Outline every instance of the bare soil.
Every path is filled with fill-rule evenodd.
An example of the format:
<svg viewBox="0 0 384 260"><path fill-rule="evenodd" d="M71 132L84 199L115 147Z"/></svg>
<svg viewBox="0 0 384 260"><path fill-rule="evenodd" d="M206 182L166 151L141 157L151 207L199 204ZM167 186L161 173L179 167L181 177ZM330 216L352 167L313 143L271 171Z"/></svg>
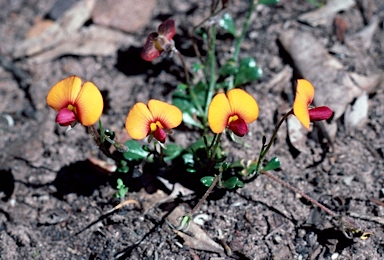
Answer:
<svg viewBox="0 0 384 260"><path fill-rule="evenodd" d="M214 241L223 246L222 254L214 249L199 250L174 232L166 220L175 208L182 208L186 213L197 203L204 189L200 183L189 185L190 173L180 172L171 180L183 185L198 195L167 200L171 190L158 180L159 170L151 168L136 169L129 175L110 173L91 162L89 158L104 160L85 128L78 126L68 132L55 123L55 112L46 105L45 98L51 86L67 76L77 75L83 79L93 81L101 90L106 104L102 117L103 124L116 132L119 142L129 138L124 128L126 115L135 102L154 98L170 101L173 90L183 79L183 71L177 59L168 59L147 63L140 59L140 50L148 34L156 29L160 22L172 17L177 23L176 45L186 57L189 64L198 61L188 40L188 30L209 15L210 1L157 0L150 22L145 21L145 29L129 34L133 42L123 43L112 55L66 55L36 64L29 57L13 58L14 47L24 40L27 33L37 22L48 15L56 0L1 0L0 5L0 150L0 259L332 259L382 259L384 255L383 229L384 219L384 134L384 90L377 87L368 93L368 117L359 127L351 128L347 127L343 116L335 121L338 127L333 142L333 150L326 152L321 130L315 126L313 131L305 135L306 150L300 152L290 144L285 123L273 147L271 156L278 156L282 163L281 170L273 173L339 213L351 217L365 230L374 233L368 240L346 238L335 220L295 193L283 187L265 176L261 176L241 189L215 192L200 208L197 218L202 220L201 229ZM226 139L223 146L230 155L229 159L254 159L259 151L263 134L270 136L277 120L283 112L287 111L293 100L292 81L300 75L278 40L281 33L289 29L296 29L311 33L343 64L346 70L368 76L384 70L384 4L382 0L360 0L353 6L337 14L347 25L346 36L353 35L365 28L374 16L379 22L367 51L354 49L348 54L341 54L331 48L345 44L338 41L333 21L315 27L298 21L298 16L318 8L307 1L282 0L275 6L257 7L241 50L241 57L254 56L264 73L261 80L244 86L258 101L260 108L260 118L250 126L250 133L236 144ZM104 214L121 202L114 197L117 178L123 178L129 188L127 198L136 201L141 207L130 204L110 214ZM217 47L220 63L231 54L234 39L227 32L219 31ZM234 17L238 28L243 24L249 1L229 1L228 12ZM176 129L172 138L175 142L187 146L200 135L196 130L182 126ZM287 79L271 84L280 72L288 68L293 68ZM84 26L92 26L92 18ZM167 179L168 175L160 173L162 178ZM144 169L142 176L136 173Z"/></svg>

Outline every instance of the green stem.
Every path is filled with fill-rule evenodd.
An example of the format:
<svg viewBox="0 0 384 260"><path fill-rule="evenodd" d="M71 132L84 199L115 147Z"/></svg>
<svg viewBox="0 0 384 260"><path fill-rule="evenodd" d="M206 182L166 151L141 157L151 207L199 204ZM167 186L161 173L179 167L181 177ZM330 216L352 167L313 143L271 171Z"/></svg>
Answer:
<svg viewBox="0 0 384 260"><path fill-rule="evenodd" d="M255 8L255 0L250 0L250 4L249 11L247 15L246 19L243 25L242 32L240 36L236 38L235 50L234 53L233 58L236 63L238 61L240 49L241 45L246 33L248 30L251 16Z"/></svg>
<svg viewBox="0 0 384 260"><path fill-rule="evenodd" d="M222 134L222 133L219 134L215 134L215 138L214 139L216 138L216 140L212 150L210 150L209 158L210 162L210 166L209 169L214 161L216 154L218 146L219 145Z"/></svg>
<svg viewBox="0 0 384 260"><path fill-rule="evenodd" d="M213 97L216 83L216 67L215 50L216 32L216 28L213 24L210 30L210 46L208 54L208 67L210 71L209 89L208 90L205 107L205 120L207 120L208 109L211 101Z"/></svg>
<svg viewBox="0 0 384 260"><path fill-rule="evenodd" d="M284 115L280 121L276 126L272 135L271 139L270 139L268 144L265 149L263 149L261 153L257 162L256 173L260 172L259 171L259 167L261 166L264 159L272 145L276 137L277 133L283 122L287 119L289 115L293 114L293 110L292 109Z"/></svg>
<svg viewBox="0 0 384 260"><path fill-rule="evenodd" d="M256 0L250 0L250 5L248 13L245 21L243 25L242 31L240 35L241 36L236 37L235 49L234 52L233 56L233 60L235 63L237 65L239 57L240 49L242 43L248 30L250 22L250 19L255 8L255 2L259 2ZM234 86L234 75L232 75L229 80L229 83L227 91L233 88Z"/></svg>
<svg viewBox="0 0 384 260"><path fill-rule="evenodd" d="M178 56L181 61L182 65L183 66L186 79L186 83L188 87L188 91L191 97L192 101L197 109L201 115L204 115L204 112L199 102L195 92L194 93L194 89L192 87L190 79L189 74L186 63L183 57L179 51L177 49L175 52Z"/></svg>

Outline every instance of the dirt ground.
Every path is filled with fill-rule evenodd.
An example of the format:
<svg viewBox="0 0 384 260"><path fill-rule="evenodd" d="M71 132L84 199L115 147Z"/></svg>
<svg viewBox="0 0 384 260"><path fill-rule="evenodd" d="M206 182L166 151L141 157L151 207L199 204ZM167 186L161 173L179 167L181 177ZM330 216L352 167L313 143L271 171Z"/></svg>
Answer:
<svg viewBox="0 0 384 260"><path fill-rule="evenodd" d="M64 37L51 35L44 48L32 54L19 52L25 40L40 37L44 28L60 20L66 8L61 7L52 12L56 0L0 0L0 7L0 163L0 259L382 259L384 255L383 227L384 223L384 132L384 93L383 89L384 53L384 2L380 0L356 0L349 6L322 20L307 21L300 15L320 9L309 1L281 0L276 6L257 6L241 49L240 57L253 56L264 73L260 80L244 86L258 101L261 115L250 127L250 133L243 138L244 143L234 143L226 139L223 145L231 160L256 158L262 135L270 136L279 116L288 110L293 100L292 83L294 78L306 76L298 61L282 42L281 35L290 30L298 31L297 37L305 42L309 33L342 67L341 71L362 75L369 80L379 77L363 94L340 88L342 95L337 97L337 89L313 82L318 93L324 88L329 95L341 100L346 96L352 97L330 123L334 132L316 125L310 133L305 132L295 143L290 129L285 123L273 147L271 156L278 156L283 165L275 174L340 214L350 217L373 235L368 240L345 238L335 220L298 195L263 175L235 191L216 192L201 207L194 219L194 229L187 231L188 237L171 229L171 219L191 210L201 196L204 186L197 184L188 186L186 172L178 172L173 181L197 193L177 199L169 196L173 189L157 179L158 171L144 168L145 173L127 175L109 172L95 165L95 159L104 160L85 128L78 126L69 132L55 123L55 112L46 105L45 98L51 86L67 76L74 75L93 82L101 89L105 104L102 120L104 125L116 132L119 142L129 138L124 128L126 115L135 102L154 98L170 101L173 90L183 79L182 67L177 59L156 60L152 63L142 61L139 54L147 35L156 29L160 22L172 17L177 23L176 45L190 64L197 61L188 38L188 30L209 15L210 1L186 0L148 0L143 7L145 12L133 21L122 21L131 32L115 29L111 35L102 33L91 36L80 35L96 23L95 17L88 18L79 25L80 43L70 34ZM123 178L129 188L126 198L138 203L131 203L109 214L104 214L120 203L114 196L117 178ZM233 52L233 37L219 29L217 50L220 64ZM236 26L241 29L250 2L243 0L229 1L228 12L235 18ZM199 136L197 129L181 126L174 131L173 140L185 147ZM107 38L111 46L99 49L89 43ZM325 82L328 71L306 68ZM367 28L373 28L371 34L359 34ZM325 145L332 145L332 149L325 153ZM347 115L348 108L358 113ZM65 50L55 48L61 44ZM52 22L42 23L49 18Z"/></svg>

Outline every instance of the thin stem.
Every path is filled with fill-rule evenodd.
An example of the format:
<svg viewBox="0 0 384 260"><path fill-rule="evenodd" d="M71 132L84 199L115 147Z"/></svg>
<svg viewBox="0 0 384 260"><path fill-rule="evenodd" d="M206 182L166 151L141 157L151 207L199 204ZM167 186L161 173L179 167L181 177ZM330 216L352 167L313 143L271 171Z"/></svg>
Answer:
<svg viewBox="0 0 384 260"><path fill-rule="evenodd" d="M287 188L293 191L294 192L299 194L310 202L323 210L333 217L336 218L340 217L339 216L337 213L331 210L311 197L307 195L303 192L297 188L284 181L276 176L268 172L264 171L262 171L261 174L265 175L270 178Z"/></svg>
<svg viewBox="0 0 384 260"><path fill-rule="evenodd" d="M268 152L272 145L276 137L277 133L283 122L287 119L289 115L293 114L293 110L292 109L284 115L280 121L276 126L272 135L271 139L270 139L268 144L264 150L260 153L260 156L257 162L257 173L259 170L259 168Z"/></svg>
<svg viewBox="0 0 384 260"><path fill-rule="evenodd" d="M204 64L204 62L200 52L196 43L196 39L195 34L196 34L196 30L200 27L207 21L213 17L217 15L221 12L227 8L227 5L223 6L220 9L213 12L211 12L210 16L207 17L198 24L195 26L193 28L190 32L190 36L192 41L192 45L196 55L202 64Z"/></svg>
<svg viewBox="0 0 384 260"><path fill-rule="evenodd" d="M208 54L208 66L210 70L210 74L209 87L206 100L205 109L205 118L207 118L208 111L209 105L211 101L213 96L216 83L216 73L215 75L216 70L215 47L216 33L216 29L215 25L212 25L210 32L210 46Z"/></svg>
<svg viewBox="0 0 384 260"><path fill-rule="evenodd" d="M216 185L221 177L221 173L220 171L219 175L216 175L212 183L208 189L205 193L204 195L191 211L190 211L188 215L191 216L192 216L192 214L198 210L198 209L207 198L212 191L213 189Z"/></svg>
<svg viewBox="0 0 384 260"><path fill-rule="evenodd" d="M236 65L237 65L239 57L240 49L242 43L245 37L246 32L247 32L249 27L250 21L251 16L255 8L255 2L259 2L256 0L250 0L250 5L248 13L245 21L243 25L242 31L240 35L241 36L236 37L235 50L234 49L233 59ZM234 75L231 75L229 78L229 82L227 91L228 91L234 87L234 79L235 79Z"/></svg>
<svg viewBox="0 0 384 260"><path fill-rule="evenodd" d="M212 164L214 161L215 156L217 151L218 145L219 145L222 134L222 133L218 134L215 134L216 140L216 141L210 154L210 166L208 170L210 170L210 168Z"/></svg>
<svg viewBox="0 0 384 260"><path fill-rule="evenodd" d="M258 1L252 0L250 0L250 4L249 11L247 15L246 19L243 25L242 32L240 36L236 38L236 40L235 49L233 57L234 61L237 62L238 60L240 49L241 45L246 33L248 30L251 16L255 8L255 2L259 2Z"/></svg>
<svg viewBox="0 0 384 260"><path fill-rule="evenodd" d="M189 74L186 63L183 57L179 51L177 49L175 52L178 56L181 62L184 69L185 76L186 80L186 83L188 87L188 91L191 97L192 101L197 109L201 115L204 115L204 112L197 98L196 94L193 89L191 83L190 79Z"/></svg>

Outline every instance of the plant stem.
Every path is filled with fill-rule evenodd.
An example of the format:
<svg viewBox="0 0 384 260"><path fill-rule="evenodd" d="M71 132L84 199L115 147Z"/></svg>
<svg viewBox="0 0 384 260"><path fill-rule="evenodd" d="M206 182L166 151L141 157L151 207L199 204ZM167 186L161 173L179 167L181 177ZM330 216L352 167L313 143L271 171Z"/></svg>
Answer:
<svg viewBox="0 0 384 260"><path fill-rule="evenodd" d="M190 94L192 101L197 109L201 115L204 115L204 112L197 98L196 94L193 89L191 83L190 79L189 74L186 63L183 57L180 52L176 49L175 52L179 58L181 62L184 69L185 76L189 94Z"/></svg>
<svg viewBox="0 0 384 260"><path fill-rule="evenodd" d="M246 19L243 25L242 31L240 36L236 38L235 50L234 53L233 58L236 63L238 61L240 49L241 45L246 33L248 30L251 16L255 8L255 0L250 0L250 4L249 11L247 15Z"/></svg>
<svg viewBox="0 0 384 260"><path fill-rule="evenodd" d="M293 191L294 192L299 194L310 202L323 210L333 217L337 218L339 215L322 204L318 202L318 201L307 195L303 192L297 188L293 186L267 171L262 171L261 174L265 175L270 178L287 188Z"/></svg>
<svg viewBox="0 0 384 260"><path fill-rule="evenodd" d="M104 145L104 141L96 129L93 124L92 126L89 126L88 128L95 142L104 155L112 159L118 164L119 162L118 158L113 155ZM101 126L101 123L100 124Z"/></svg>
<svg viewBox="0 0 384 260"><path fill-rule="evenodd" d="M208 170L209 171L211 166L214 161L218 146L219 145L222 134L222 133L218 134L215 134L216 137L217 135L216 141L214 145L212 150L211 151L209 161L210 159L210 166Z"/></svg>
<svg viewBox="0 0 384 260"><path fill-rule="evenodd" d="M307 200L321 209L337 220L344 234L347 238L351 239L353 238L353 234L357 234L364 235L362 228L354 221L350 218L345 216L343 216L333 211L316 200L306 194L297 188L284 181L271 173L262 171L261 174L265 175L270 178L277 182L283 186L293 191L294 192L299 194Z"/></svg>
<svg viewBox="0 0 384 260"><path fill-rule="evenodd" d="M235 49L234 52L233 56L233 60L237 66L238 61L239 57L240 49L242 43L245 37L246 32L247 32L249 27L250 21L251 16L255 8L255 2L259 2L256 0L250 0L250 5L248 13L245 21L243 25L242 31L240 35L241 36L236 37ZM229 83L227 91L228 91L234 87L234 75L231 75L229 79Z"/></svg>
<svg viewBox="0 0 384 260"><path fill-rule="evenodd" d="M216 32L216 28L213 24L210 30L210 46L208 54L208 67L210 71L209 73L210 73L209 87L206 99L205 110L205 114L204 114L206 121L207 119L208 109L214 93L216 82L216 67L215 50Z"/></svg>
<svg viewBox="0 0 384 260"><path fill-rule="evenodd" d="M221 171L218 175L216 175L212 183L208 189L205 193L204 195L195 206L189 213L188 215L190 216L194 215L192 214L198 210L198 209L207 198L214 188L221 177L221 173L222 175Z"/></svg>
<svg viewBox="0 0 384 260"><path fill-rule="evenodd" d="M284 115L280 121L276 126L272 135L271 139L270 139L268 144L264 150L260 153L260 156L258 160L257 161L256 173L260 172L259 171L259 167L261 166L264 159L272 145L276 137L277 133L283 122L287 119L289 115L293 114L293 110L292 109Z"/></svg>
<svg viewBox="0 0 384 260"><path fill-rule="evenodd" d="M200 27L207 21L213 17L217 15L221 12L226 9L227 6L222 6L219 10L215 10L215 11L211 13L211 15L207 17L203 20L197 25L193 27L193 28L190 32L190 36L192 40L192 44L195 52L197 56L202 64L204 63L200 52L197 46L196 42L195 33L196 35L196 30Z"/></svg>

